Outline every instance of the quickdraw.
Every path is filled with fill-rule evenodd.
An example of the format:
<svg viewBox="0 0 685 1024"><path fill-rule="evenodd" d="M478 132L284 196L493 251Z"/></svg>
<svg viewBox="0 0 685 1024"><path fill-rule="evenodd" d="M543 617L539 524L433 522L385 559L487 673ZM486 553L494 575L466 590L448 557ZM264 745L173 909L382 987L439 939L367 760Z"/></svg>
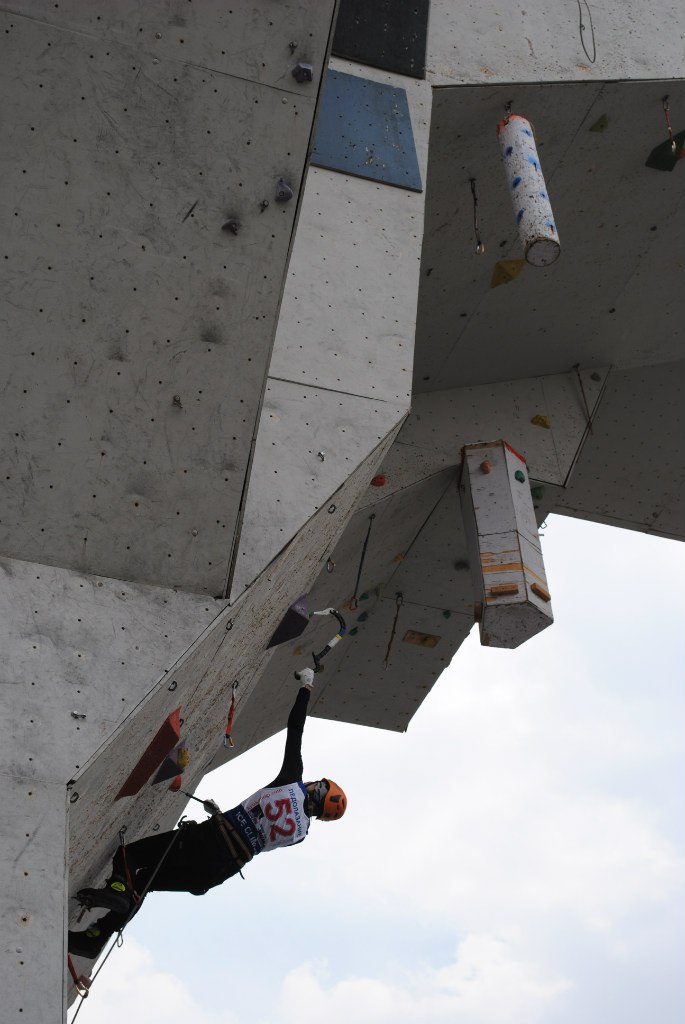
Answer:
<svg viewBox="0 0 685 1024"><path fill-rule="evenodd" d="M223 742L224 747L233 747L234 743L232 737L232 730L236 705L236 693L238 685L238 681L237 680L232 683L232 695L230 707L229 709Z"/></svg>

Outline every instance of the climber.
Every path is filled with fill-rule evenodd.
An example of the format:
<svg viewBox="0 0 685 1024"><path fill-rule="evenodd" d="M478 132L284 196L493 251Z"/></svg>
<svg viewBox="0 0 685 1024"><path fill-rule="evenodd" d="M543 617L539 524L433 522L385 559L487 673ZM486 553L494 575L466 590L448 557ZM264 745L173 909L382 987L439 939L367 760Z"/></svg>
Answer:
<svg viewBox="0 0 685 1024"><path fill-rule="evenodd" d="M343 790L328 778L304 784L301 742L314 675L313 669L304 669L295 674L301 685L288 718L284 759L279 773L267 787L260 789L234 808L223 813L211 800L203 803L212 816L203 823L187 822L177 829L145 838L118 848L113 859L112 874L102 889L81 889L76 896L85 907L104 907L110 911L84 931L68 932L69 953L95 959L111 935L121 930L139 908L148 891L186 891L199 896L239 872L258 853L301 842L306 836L312 816L324 821L338 820L346 810L346 798Z"/></svg>

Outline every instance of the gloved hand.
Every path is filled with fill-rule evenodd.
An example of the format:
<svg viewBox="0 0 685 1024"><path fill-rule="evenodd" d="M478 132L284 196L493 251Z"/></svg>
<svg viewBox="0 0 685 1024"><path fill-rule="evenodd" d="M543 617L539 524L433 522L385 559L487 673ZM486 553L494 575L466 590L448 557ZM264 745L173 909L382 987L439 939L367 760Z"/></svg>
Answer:
<svg viewBox="0 0 685 1024"><path fill-rule="evenodd" d="M212 816L222 813L220 808L218 806L214 801L210 799L203 800L203 807L206 813Z"/></svg>
<svg viewBox="0 0 685 1024"><path fill-rule="evenodd" d="M302 685L311 691L314 681L314 671L310 668L306 668L295 672L295 677Z"/></svg>

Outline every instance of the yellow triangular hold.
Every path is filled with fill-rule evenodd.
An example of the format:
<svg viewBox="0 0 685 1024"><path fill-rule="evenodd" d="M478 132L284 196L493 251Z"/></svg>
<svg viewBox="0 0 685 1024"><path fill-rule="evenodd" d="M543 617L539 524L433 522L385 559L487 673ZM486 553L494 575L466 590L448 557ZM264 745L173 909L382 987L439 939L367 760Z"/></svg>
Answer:
<svg viewBox="0 0 685 1024"><path fill-rule="evenodd" d="M492 274L490 287L494 288L500 285L509 283L523 270L525 263L525 259L517 259L515 260L501 260L496 262Z"/></svg>

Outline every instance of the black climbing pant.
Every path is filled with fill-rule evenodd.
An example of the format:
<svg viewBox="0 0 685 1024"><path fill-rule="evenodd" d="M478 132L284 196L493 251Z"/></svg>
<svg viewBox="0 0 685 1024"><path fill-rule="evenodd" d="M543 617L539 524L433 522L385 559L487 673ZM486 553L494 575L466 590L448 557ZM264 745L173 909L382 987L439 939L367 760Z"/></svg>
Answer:
<svg viewBox="0 0 685 1024"><path fill-rule="evenodd" d="M232 857L215 818L199 823L192 822L172 831L153 835L119 848L113 858L113 873L126 878L126 864L136 893L141 893L149 886L148 891L185 891L200 896L238 872L241 865Z"/></svg>
<svg viewBox="0 0 685 1024"><path fill-rule="evenodd" d="M239 872L244 860L238 861L232 856L217 822L213 818L201 823L191 822L178 829L150 836L117 849L113 859L113 875L127 879L129 874L136 892L141 895L148 885L147 891L185 891L200 896ZM141 907L141 901L129 915L112 910L96 922L103 945L112 934L122 928Z"/></svg>

